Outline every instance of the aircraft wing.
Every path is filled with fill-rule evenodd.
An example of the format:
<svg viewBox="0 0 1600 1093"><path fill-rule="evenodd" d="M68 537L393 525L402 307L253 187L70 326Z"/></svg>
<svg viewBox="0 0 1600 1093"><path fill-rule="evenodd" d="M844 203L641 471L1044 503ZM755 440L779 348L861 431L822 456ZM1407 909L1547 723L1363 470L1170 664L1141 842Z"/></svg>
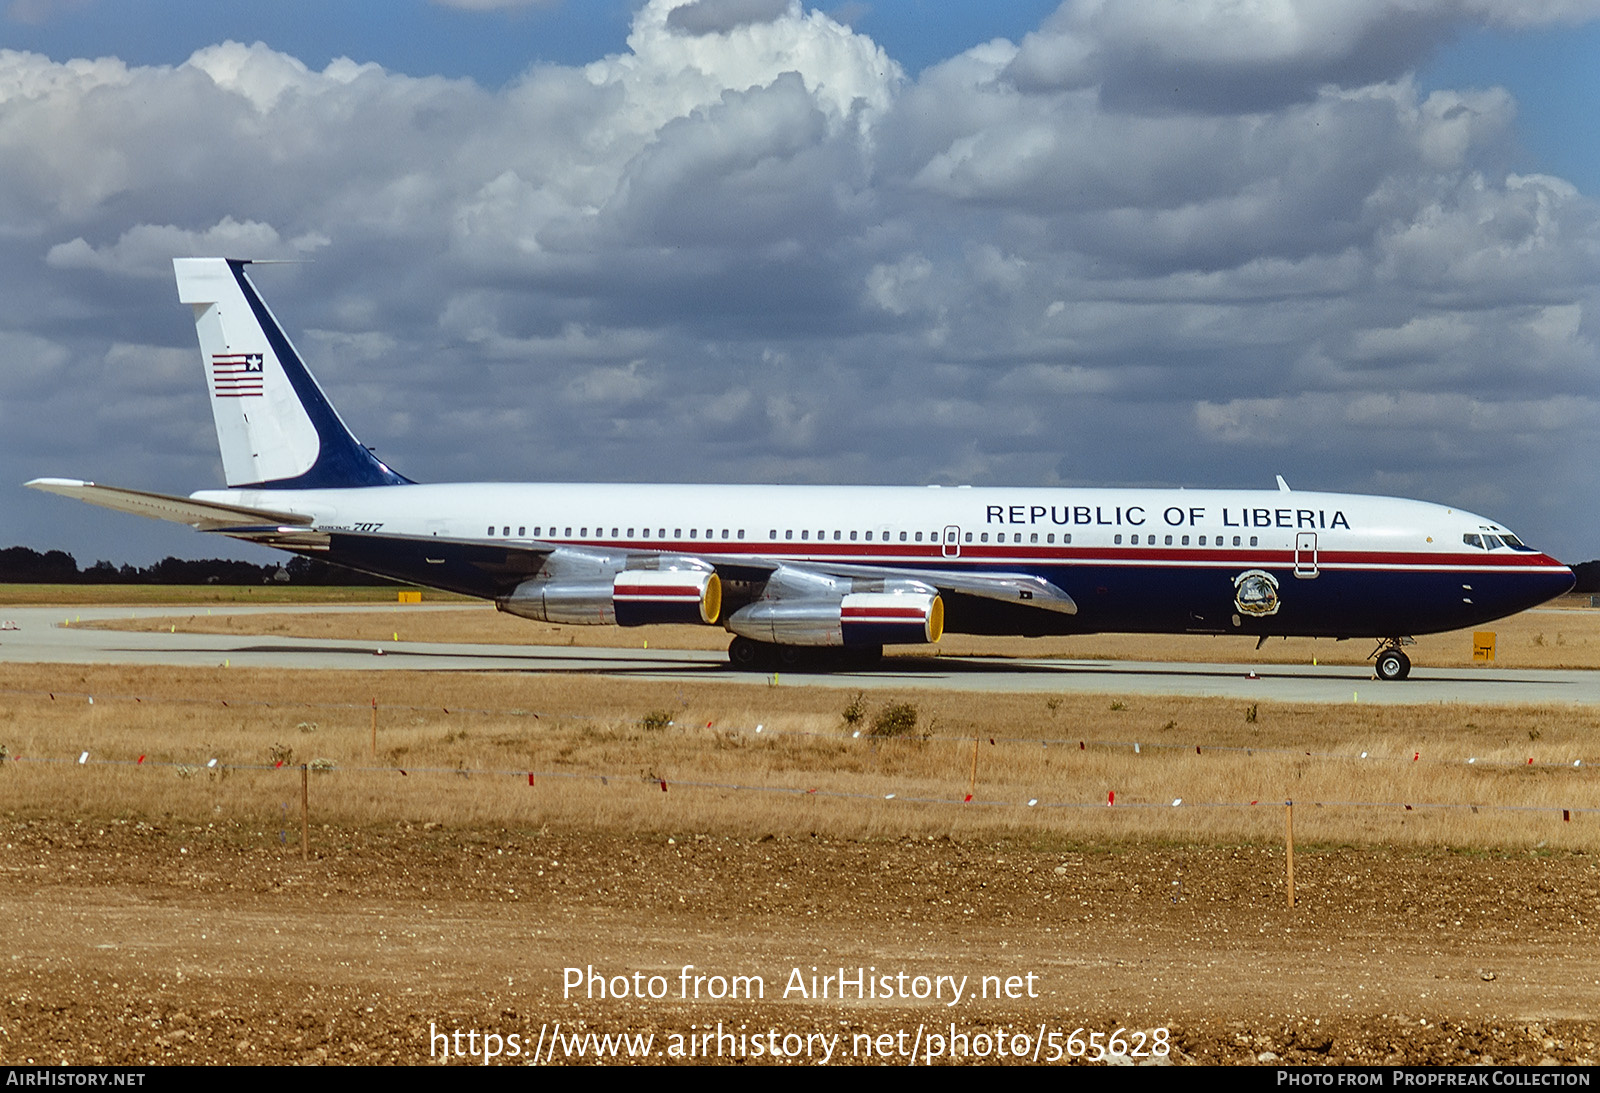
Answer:
<svg viewBox="0 0 1600 1093"><path fill-rule="evenodd" d="M408 536L389 533L238 525L214 527L217 533L324 556L340 564L377 575L484 598L508 596L522 582L544 570L551 553L557 553L564 572L580 579L586 570L607 580L634 560L653 555L693 559L715 569L723 580L762 585L781 570L799 574L866 581L898 580L918 582L947 595L966 596L1064 614L1076 614L1077 606L1067 593L1042 578L1022 572L982 572L826 563L680 551L653 551L531 541Z"/></svg>
<svg viewBox="0 0 1600 1093"><path fill-rule="evenodd" d="M825 576L875 580L889 579L921 582L947 595L962 595L1022 605L1063 614L1076 614L1078 607L1067 593L1043 578L1025 573L909 568L779 560L765 560L702 555L726 579L765 579L780 568Z"/></svg>

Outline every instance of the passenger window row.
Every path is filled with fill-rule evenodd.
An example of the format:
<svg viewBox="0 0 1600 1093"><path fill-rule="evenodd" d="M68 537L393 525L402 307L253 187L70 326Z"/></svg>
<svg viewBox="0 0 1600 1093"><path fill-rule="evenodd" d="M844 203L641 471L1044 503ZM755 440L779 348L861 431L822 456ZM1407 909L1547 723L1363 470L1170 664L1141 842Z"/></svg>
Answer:
<svg viewBox="0 0 1600 1093"><path fill-rule="evenodd" d="M896 533L887 530L866 532L833 530L830 535L833 542L851 541L892 542ZM707 529L689 528L686 537L691 540L746 540L746 529ZM652 539L652 529L611 527L608 537L604 527L594 527L592 537L604 539ZM955 543L955 533L898 531L898 542ZM591 538L591 529L586 526L549 526L548 535L551 539ZM1041 543L1041 533L996 532L994 542L1035 545ZM1500 537L1468 534L1462 537L1467 545L1487 550L1502 545ZM817 530L814 540L810 528L798 531L798 541L831 541L829 531ZM1190 546L1192 536L1166 534L1159 545ZM1158 545L1157 534L1129 535L1129 545ZM990 543L990 532L963 533L962 542ZM546 533L545 526L533 526L531 539L542 539ZM1043 533L1044 545L1056 545L1057 533ZM1225 535L1210 536L1215 546L1228 546ZM498 537L512 538L512 526L502 525ZM783 541L796 541L796 530L790 529L783 531ZM673 528L670 538L681 541L684 537L684 528ZM653 537L663 540L668 538L668 528L657 528ZM1071 532L1059 535L1060 545L1072 545ZM527 526L517 526L516 538L529 538ZM778 541L779 529L770 529L768 541ZM490 525L485 532L488 537L497 537L497 527ZM1208 535L1198 535L1198 546L1208 546ZM1242 537L1234 534L1231 546L1243 546ZM1113 545L1123 545L1123 534L1113 535ZM1258 547L1258 536L1249 536L1249 547Z"/></svg>

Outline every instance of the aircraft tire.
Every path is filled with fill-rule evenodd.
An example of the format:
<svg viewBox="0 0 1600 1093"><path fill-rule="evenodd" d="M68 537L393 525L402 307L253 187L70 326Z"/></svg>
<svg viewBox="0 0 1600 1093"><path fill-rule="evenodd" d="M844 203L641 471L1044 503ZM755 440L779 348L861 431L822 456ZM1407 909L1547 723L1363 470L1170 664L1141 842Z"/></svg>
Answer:
<svg viewBox="0 0 1600 1093"><path fill-rule="evenodd" d="M1409 659L1406 655L1398 650L1390 649L1383 652L1377 657L1376 666L1376 671L1379 678L1386 681L1396 681L1403 680L1408 677L1411 666Z"/></svg>
<svg viewBox="0 0 1600 1093"><path fill-rule="evenodd" d="M881 645L862 646L848 647L842 651L842 662L844 666L851 668L869 668L877 666L882 661L883 649Z"/></svg>
<svg viewBox="0 0 1600 1093"><path fill-rule="evenodd" d="M776 660L776 648L770 645L737 635L731 642L728 651L730 665L737 669L756 669L765 668Z"/></svg>

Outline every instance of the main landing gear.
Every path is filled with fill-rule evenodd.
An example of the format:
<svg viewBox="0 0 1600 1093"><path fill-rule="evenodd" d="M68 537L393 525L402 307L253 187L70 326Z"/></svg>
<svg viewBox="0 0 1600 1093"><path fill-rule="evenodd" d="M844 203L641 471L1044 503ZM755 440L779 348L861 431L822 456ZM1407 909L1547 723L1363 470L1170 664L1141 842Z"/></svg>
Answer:
<svg viewBox="0 0 1600 1093"><path fill-rule="evenodd" d="M1384 640L1370 657L1375 660L1375 670L1379 679L1387 681L1397 681L1406 679L1409 675L1411 668L1409 657L1401 650L1404 645L1415 644L1414 639L1407 637L1398 637Z"/></svg>
<svg viewBox="0 0 1600 1093"><path fill-rule="evenodd" d="M762 670L777 667L789 669L810 668L824 670L866 668L874 666L882 659L883 646L819 647L772 644L739 636L732 639L728 651L730 665L737 669Z"/></svg>

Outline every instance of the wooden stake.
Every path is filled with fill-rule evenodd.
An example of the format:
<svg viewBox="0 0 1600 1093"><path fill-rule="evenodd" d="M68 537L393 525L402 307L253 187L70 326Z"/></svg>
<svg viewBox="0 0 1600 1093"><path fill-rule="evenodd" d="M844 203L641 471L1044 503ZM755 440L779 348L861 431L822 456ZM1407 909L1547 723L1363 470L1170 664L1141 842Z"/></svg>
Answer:
<svg viewBox="0 0 1600 1093"><path fill-rule="evenodd" d="M975 786L976 772L978 763L979 745L979 738L975 737L971 771L969 782L969 799L975 792Z"/></svg>
<svg viewBox="0 0 1600 1093"><path fill-rule="evenodd" d="M302 861L308 861L309 855L308 843L309 839L309 817L308 764L302 764Z"/></svg>
<svg viewBox="0 0 1600 1093"><path fill-rule="evenodd" d="M371 712L371 756L376 759L377 712L378 708L377 699L373 696L371 702L372 707Z"/></svg>
<svg viewBox="0 0 1600 1093"><path fill-rule="evenodd" d="M1286 804L1287 890L1287 906L1292 909L1295 905L1294 863L1293 809L1292 800L1288 800Z"/></svg>

